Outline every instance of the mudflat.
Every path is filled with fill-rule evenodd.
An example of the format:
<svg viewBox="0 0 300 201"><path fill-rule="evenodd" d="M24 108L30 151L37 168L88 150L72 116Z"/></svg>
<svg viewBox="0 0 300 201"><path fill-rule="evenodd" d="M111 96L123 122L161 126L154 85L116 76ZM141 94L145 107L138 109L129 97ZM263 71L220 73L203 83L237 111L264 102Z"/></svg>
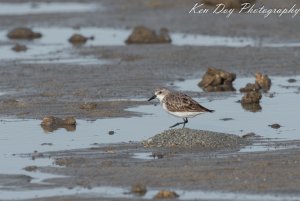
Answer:
<svg viewBox="0 0 300 201"><path fill-rule="evenodd" d="M80 29L105 27L132 31L138 24L157 30L164 26L172 33L250 38L256 41L265 41L269 44L282 44L278 47L253 45L238 47L209 45L205 46L161 44L145 45L84 45L79 47L65 46L57 52L46 53L55 61L60 59L59 55L71 55L70 58L92 58L109 62L103 64L72 62L51 62L43 60L39 57L33 57L29 59L3 59L0 63L0 101L0 118L41 119L48 114L60 117L73 116L77 119L90 120L121 117L143 116L142 114L125 110L130 107L149 104L146 100L151 96L156 87L170 85L175 82L190 79L201 78L209 66L236 73L238 77L253 77L254 73L259 71L270 76L283 76L292 77L300 74L300 46L288 46L300 40L300 16L293 18L289 15L279 17L275 15L265 18L257 13L252 15L234 13L228 18L224 15L209 13L204 15L187 13L196 2L175 0L158 1L122 0L107 0L97 1L87 0L86 4L98 5L99 9L94 11L57 13L45 13L21 15L0 15L0 28L6 33L13 28L23 26L36 28L43 27L56 27ZM80 187L87 189L92 189L103 186L121 187L126 194L135 183L143 183L149 190L180 189L188 192L194 190L241 193L260 195L300 196L299 179L299 141L285 141L279 142L270 140L272 151L243 153L239 152L243 145L225 149L169 148L164 147L154 148L145 147L140 143L104 144L91 148L42 153L39 158L52 158L58 167L37 167L33 169L45 173L66 175L69 177L48 179L46 184L32 184L30 175L0 175L1 190L10 189L14 187L13 191ZM74 195L56 196L49 198L39 198L35 200L98 200L143 199L143 197L106 196L99 194L87 193L87 195ZM270 8L290 7L294 4L300 4L299 0L263 0L256 2ZM0 41L0 46L12 46L16 43L4 37ZM201 92L202 96L218 97L224 94ZM93 109L84 108L86 103L97 103ZM1 0L0 3L26 3L18 0L7 1ZM28 42L26 53L35 50ZM139 158L140 152L145 158ZM154 155L154 159L147 155Z"/></svg>

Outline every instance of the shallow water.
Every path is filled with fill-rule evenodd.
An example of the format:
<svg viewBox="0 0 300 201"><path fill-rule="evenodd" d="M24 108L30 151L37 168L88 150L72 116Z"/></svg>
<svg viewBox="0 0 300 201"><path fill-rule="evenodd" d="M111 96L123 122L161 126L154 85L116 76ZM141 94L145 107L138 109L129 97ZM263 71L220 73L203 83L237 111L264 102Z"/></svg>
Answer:
<svg viewBox="0 0 300 201"><path fill-rule="evenodd" d="M142 196L137 195L129 193L130 190L125 188L117 187L102 186L90 189L82 188L75 188L71 189L63 188L58 188L42 190L32 190L15 192L7 191L0 191L1 196L0 200L17 200L39 198L43 197L64 196L68 196L72 195L77 197L86 198L95 198L99 197L104 198L133 198L137 197L140 199L152 199L160 190L148 189L146 194ZM225 192L211 191L193 190L189 191L178 189L170 189L175 192L179 195L178 200L195 200L200 198L204 200L222 200L251 201L255 200L270 201L270 200L275 201L300 200L300 196L296 195L273 194L251 194L237 193Z"/></svg>
<svg viewBox="0 0 300 201"><path fill-rule="evenodd" d="M103 59L90 56L78 57L78 53L76 50L81 47L76 45L76 48L71 48L74 46L67 41L74 33L78 33L88 37L94 36L94 40L89 40L82 46L121 46L125 45L125 41L130 34L132 30L107 28L86 27L79 29L75 29L67 27L38 27L33 30L43 34L42 38L29 41L25 40L10 40L6 38L7 31L0 31L0 42L4 43L0 46L0 58L4 61L11 61L23 63L56 63L91 64L106 64L110 62ZM237 47L245 47L249 46L254 47L270 47L274 48L287 47L300 47L300 42L298 41L275 43L272 42L268 39L260 39L245 37L233 37L217 36L196 34L174 33L170 33L172 40L172 45L176 45L181 46L185 45L192 46L214 46ZM16 52L10 49L17 43L26 45L28 49L24 52Z"/></svg>

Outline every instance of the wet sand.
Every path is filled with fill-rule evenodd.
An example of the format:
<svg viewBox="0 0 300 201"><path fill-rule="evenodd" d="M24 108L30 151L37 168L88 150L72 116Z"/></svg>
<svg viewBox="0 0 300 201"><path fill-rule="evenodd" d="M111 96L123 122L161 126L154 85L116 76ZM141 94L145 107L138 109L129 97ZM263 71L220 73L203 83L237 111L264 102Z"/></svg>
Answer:
<svg viewBox="0 0 300 201"><path fill-rule="evenodd" d="M211 66L234 72L240 77L250 77L257 71L270 75L291 76L300 74L300 47L269 48L251 47L234 48L229 47L174 46L169 44L157 45L99 46L85 46L76 49L76 53L83 57L90 56L111 60L111 64L98 65L60 64L31 64L17 63L13 60L0 63L0 87L4 95L0 96L0 114L2 118L13 117L31 119L40 119L48 114L61 117L74 116L79 119L94 119L112 117L128 117L142 114L125 111L128 107L146 104L146 100L151 95L154 88L184 79L201 78L207 68ZM129 188L133 183L140 182L151 188L178 188L188 190L196 189L254 193L270 193L299 194L299 148L255 153L239 153L235 150L228 151L208 151L189 149L154 149L144 148L139 144L121 144L80 150L45 153L43 157L62 158L68 162L63 168L49 167L38 167L39 171L72 176L65 179L51 179L51 187L73 187L77 186L92 188L103 185ZM20 25L34 27L44 26L69 27L107 27L132 29L135 25L144 25L156 29L167 27L170 31L177 32L231 36L243 36L255 38L266 38L275 42L288 42L300 39L299 16L293 19L288 16L279 17L275 16L265 19L261 16L236 14L227 20L224 16L208 15L204 17L186 14L195 1L140 1L136 0L116 1L106 0L100 2L104 9L98 12L55 14L41 14L22 16L0 16L0 27L5 31ZM44 189L43 185L31 184L28 177L19 175L1 175L0 185L6 187L17 185L16 189ZM136 153L153 151L164 153L164 159L146 160L131 158ZM261 2L274 7L289 5L295 2L300 4L298 0L292 1L266 0ZM93 198L69 196L65 198L47 198L39 200L97 200ZM85 102L97 102L97 109L92 111L81 110L80 106ZM292 145L298 147L300 143L296 141ZM218 96L209 94L203 93L204 96ZM1 2L21 2L17 0ZM105 198L112 201L118 198ZM124 101L115 101L115 99L124 99ZM136 98L141 101L129 101ZM100 1L85 1L96 3ZM7 42L0 41L0 45Z"/></svg>

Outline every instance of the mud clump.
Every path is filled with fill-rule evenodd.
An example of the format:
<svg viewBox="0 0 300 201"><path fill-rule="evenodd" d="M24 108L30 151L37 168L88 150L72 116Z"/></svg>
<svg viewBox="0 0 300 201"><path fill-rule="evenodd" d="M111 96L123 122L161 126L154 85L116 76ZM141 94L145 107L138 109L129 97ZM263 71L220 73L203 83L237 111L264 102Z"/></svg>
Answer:
<svg viewBox="0 0 300 201"><path fill-rule="evenodd" d="M16 44L16 45L12 47L12 50L16 52L24 52L28 50L26 49L28 49L26 45L24 45Z"/></svg>
<svg viewBox="0 0 300 201"><path fill-rule="evenodd" d="M262 98L262 94L260 92L253 91L246 93L242 98L241 103L244 104L257 104L259 103L261 98Z"/></svg>
<svg viewBox="0 0 300 201"><path fill-rule="evenodd" d="M270 78L266 75L260 73L256 73L255 77L256 79L254 85L253 83L249 83L244 87L240 89L240 92L245 93L254 91L255 92L261 91L266 92L270 90L271 86L271 82Z"/></svg>
<svg viewBox="0 0 300 201"><path fill-rule="evenodd" d="M253 83L250 83L246 84L246 86L240 89L240 92L245 93L253 91L258 91L262 88L256 83L252 84Z"/></svg>
<svg viewBox="0 0 300 201"><path fill-rule="evenodd" d="M51 116L48 116L44 117L41 123L41 127L47 132L52 132L60 128L64 128L68 131L75 131L76 129L76 121L74 117L67 117L64 119L62 119L57 117Z"/></svg>
<svg viewBox="0 0 300 201"><path fill-rule="evenodd" d="M248 133L242 136L242 138L246 138L246 139L250 138L259 137L259 136L252 132L250 133Z"/></svg>
<svg viewBox="0 0 300 201"><path fill-rule="evenodd" d="M84 44L89 40L93 40L94 38L93 36L89 37L86 37L80 34L73 34L69 39L68 41L74 45L80 45Z"/></svg>
<svg viewBox="0 0 300 201"><path fill-rule="evenodd" d="M147 190L146 186L140 183L138 183L133 185L132 185L131 189L131 193L138 194L136 195L142 196L146 194Z"/></svg>
<svg viewBox="0 0 300 201"><path fill-rule="evenodd" d="M153 152L150 156L151 157L155 159L155 158L160 159L164 158L165 154L164 156L164 153L157 152Z"/></svg>
<svg viewBox="0 0 300 201"><path fill-rule="evenodd" d="M176 192L172 191L162 190L161 191L157 193L154 197L154 199L171 199L178 198L179 196Z"/></svg>
<svg viewBox="0 0 300 201"><path fill-rule="evenodd" d="M146 27L142 26L139 26L135 27L132 33L127 39L125 42L127 44L145 44L164 43L171 43L172 40L171 39L168 32L168 29L164 28L161 28L159 34L158 34L154 31Z"/></svg>
<svg viewBox="0 0 300 201"><path fill-rule="evenodd" d="M16 28L10 31L7 35L8 38L13 39L25 39L29 40L37 38L41 38L42 36L42 34L38 32L34 32L30 29L25 27L18 27L20 28Z"/></svg>
<svg viewBox="0 0 300 201"><path fill-rule="evenodd" d="M35 172L37 170L37 166L28 166L24 168L22 168L26 171L31 172Z"/></svg>
<svg viewBox="0 0 300 201"><path fill-rule="evenodd" d="M115 133L115 132L111 130L111 131L108 132L109 135L114 135Z"/></svg>
<svg viewBox="0 0 300 201"><path fill-rule="evenodd" d="M265 75L260 73L256 73L255 77L256 79L255 84L259 85L262 90L265 91L269 91L269 90L271 87L271 79L267 76L269 75Z"/></svg>
<svg viewBox="0 0 300 201"><path fill-rule="evenodd" d="M209 92L226 91L235 91L234 87L233 86L233 82L236 78L236 74L235 73L231 73L218 69L212 68L208 68L207 72L204 75L202 79L198 84L198 86L202 88L205 91Z"/></svg>
<svg viewBox="0 0 300 201"><path fill-rule="evenodd" d="M85 103L81 105L80 104L80 109L87 110L93 110L97 108L97 103Z"/></svg>
<svg viewBox="0 0 300 201"><path fill-rule="evenodd" d="M248 143L248 142L238 136L229 134L218 133L214 132L197 130L186 128L176 129L167 130L148 139L141 143L146 147L163 147L186 148L194 148L207 150L230 149L234 149L239 147Z"/></svg>
<svg viewBox="0 0 300 201"><path fill-rule="evenodd" d="M230 8L239 9L241 8L243 3L247 3L254 4L255 2L255 0L202 0L202 4L203 3L207 5L210 5L215 6L219 4L224 4L225 8L230 9Z"/></svg>
<svg viewBox="0 0 300 201"><path fill-rule="evenodd" d="M287 80L287 82L292 83L298 82L297 81L297 80L293 78L291 78Z"/></svg>
<svg viewBox="0 0 300 201"><path fill-rule="evenodd" d="M268 126L272 128L274 129L278 129L281 128L281 125L277 123L273 124Z"/></svg>
<svg viewBox="0 0 300 201"><path fill-rule="evenodd" d="M251 91L247 93L242 97L241 101L240 101L243 108L248 111L255 112L261 111L262 108L260 104L260 100L262 97L262 96L261 92L257 91Z"/></svg>

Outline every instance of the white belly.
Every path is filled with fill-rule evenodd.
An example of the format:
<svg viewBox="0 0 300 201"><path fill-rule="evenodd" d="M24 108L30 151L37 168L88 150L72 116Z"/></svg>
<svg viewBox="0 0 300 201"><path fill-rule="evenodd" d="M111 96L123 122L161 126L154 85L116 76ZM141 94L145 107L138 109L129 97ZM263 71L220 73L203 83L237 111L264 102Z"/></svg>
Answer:
<svg viewBox="0 0 300 201"><path fill-rule="evenodd" d="M172 112L167 109L165 105L166 104L162 104L163 109L170 114L177 117L183 118L187 118L194 117L198 115L204 113L202 112Z"/></svg>

